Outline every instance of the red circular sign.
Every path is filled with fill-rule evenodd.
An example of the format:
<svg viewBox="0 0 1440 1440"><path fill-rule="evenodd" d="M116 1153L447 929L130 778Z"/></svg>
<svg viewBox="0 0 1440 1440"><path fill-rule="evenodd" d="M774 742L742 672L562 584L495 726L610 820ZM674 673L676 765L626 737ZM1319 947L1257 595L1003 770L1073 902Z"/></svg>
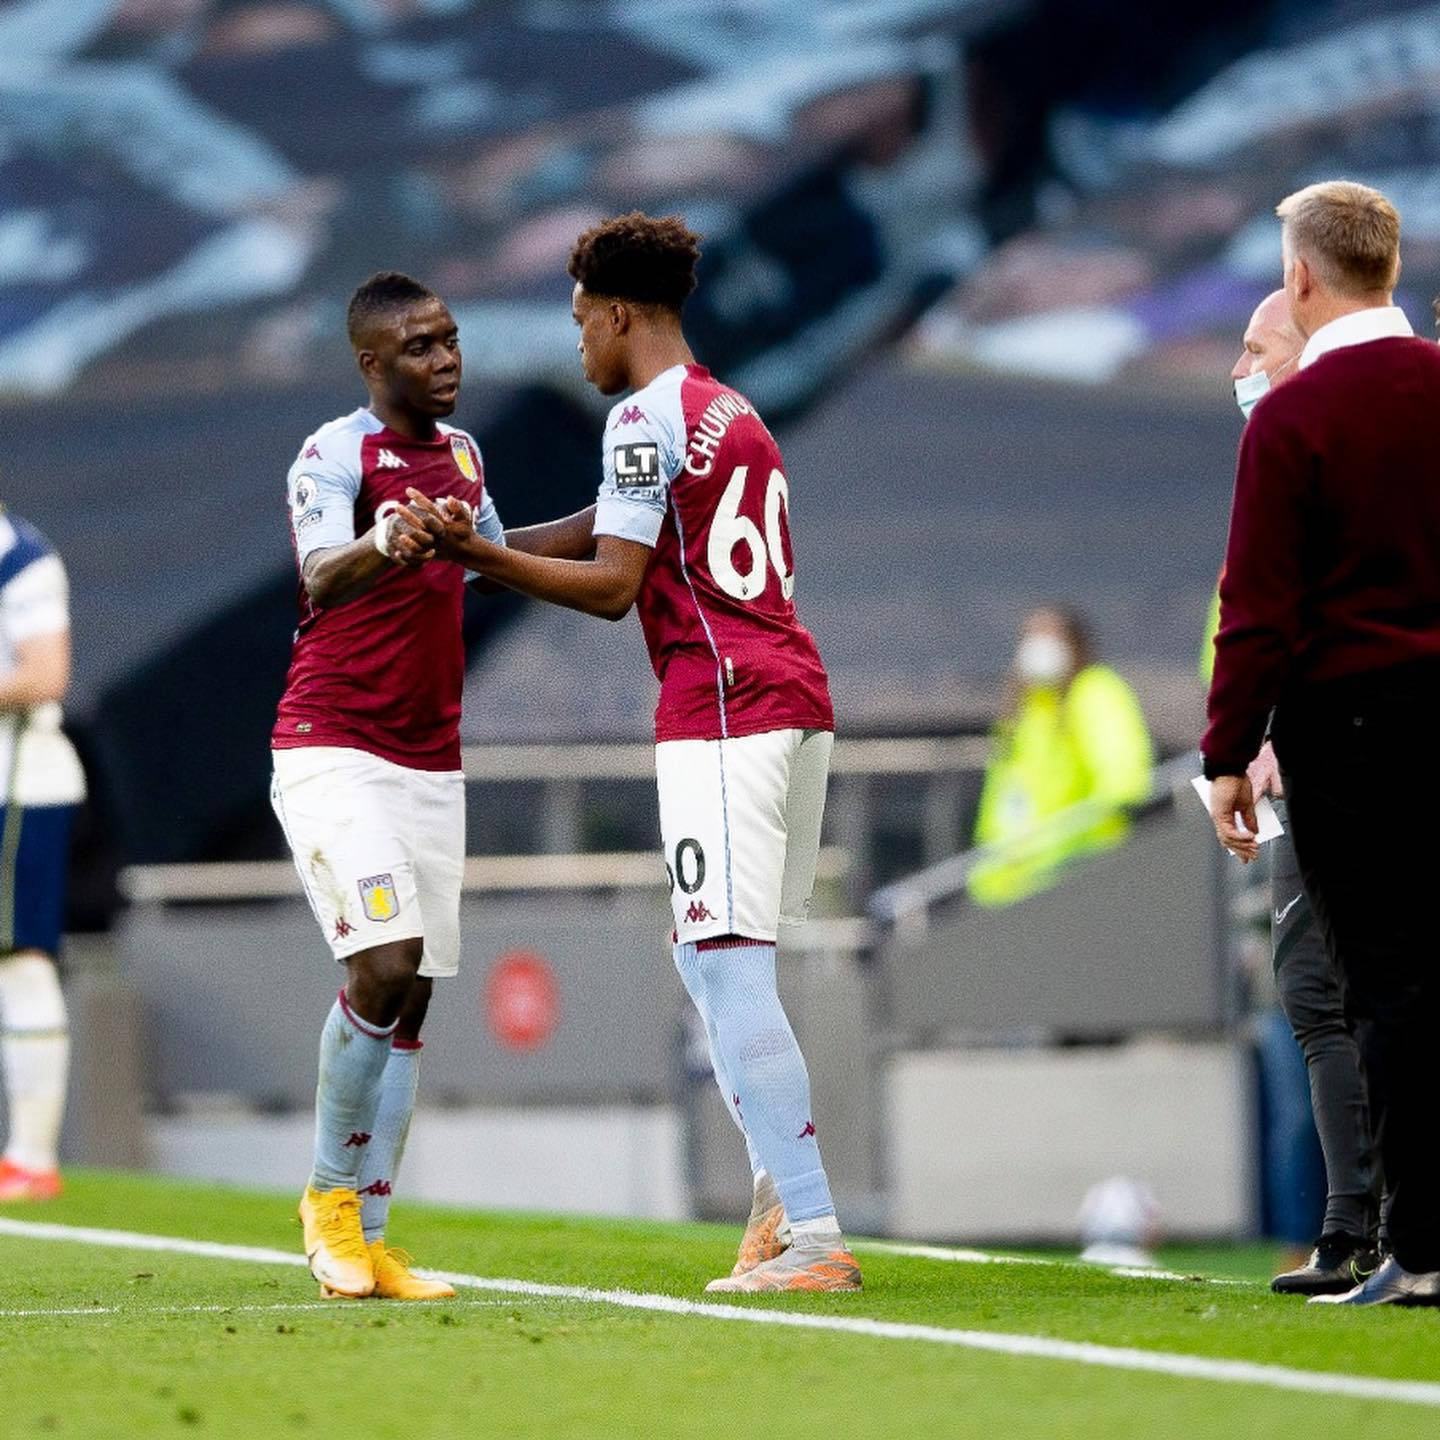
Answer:
<svg viewBox="0 0 1440 1440"><path fill-rule="evenodd" d="M501 956L491 968L486 984L485 1001L489 1028L500 1043L510 1049L528 1051L541 1048L552 1035L558 1018L559 993L552 969L541 955L526 951L511 951Z"/></svg>

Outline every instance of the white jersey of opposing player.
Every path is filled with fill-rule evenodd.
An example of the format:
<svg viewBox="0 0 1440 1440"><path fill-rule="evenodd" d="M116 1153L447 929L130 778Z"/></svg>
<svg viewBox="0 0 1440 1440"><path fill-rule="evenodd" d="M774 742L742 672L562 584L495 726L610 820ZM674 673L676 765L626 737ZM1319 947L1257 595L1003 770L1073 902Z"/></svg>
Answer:
<svg viewBox="0 0 1440 1440"><path fill-rule="evenodd" d="M63 564L46 538L26 521L0 513L0 674L14 667L18 647L30 639L69 631L68 584ZM59 704L45 704L22 710L0 710L0 804L16 803L31 806L76 804L85 797L84 775L72 746L61 730L61 710Z"/></svg>

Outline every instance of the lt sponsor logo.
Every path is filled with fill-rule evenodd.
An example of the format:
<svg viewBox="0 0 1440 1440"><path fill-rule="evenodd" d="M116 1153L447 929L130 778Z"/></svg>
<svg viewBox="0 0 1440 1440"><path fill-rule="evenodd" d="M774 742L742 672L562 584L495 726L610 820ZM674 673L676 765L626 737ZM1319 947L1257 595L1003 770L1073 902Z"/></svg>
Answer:
<svg viewBox="0 0 1440 1440"><path fill-rule="evenodd" d="M381 449L378 453L376 463L378 469L391 469L408 468L408 463L402 459L389 449Z"/></svg>
<svg viewBox="0 0 1440 1440"><path fill-rule="evenodd" d="M625 491L653 487L659 483L658 447L653 443L638 443L615 447L612 454L617 490Z"/></svg>
<svg viewBox="0 0 1440 1440"><path fill-rule="evenodd" d="M459 435L452 435L450 441L452 456L458 469L465 478L472 483L480 483L480 468L477 456L467 436Z"/></svg>
<svg viewBox="0 0 1440 1440"><path fill-rule="evenodd" d="M399 909L398 896L391 873L385 873L360 879L357 883L364 914L368 920L384 923L394 918Z"/></svg>

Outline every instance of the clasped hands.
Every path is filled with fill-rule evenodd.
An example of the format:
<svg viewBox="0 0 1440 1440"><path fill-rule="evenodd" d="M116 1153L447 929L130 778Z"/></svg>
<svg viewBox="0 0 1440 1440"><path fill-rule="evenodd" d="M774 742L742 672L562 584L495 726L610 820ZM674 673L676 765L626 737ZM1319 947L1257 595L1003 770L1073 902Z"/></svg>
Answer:
<svg viewBox="0 0 1440 1440"><path fill-rule="evenodd" d="M399 505L391 512L387 551L393 561L407 568L416 568L435 558L473 566L476 562L475 549L489 543L475 533L473 506L453 496L444 496L437 502L412 487L407 487L408 504Z"/></svg>

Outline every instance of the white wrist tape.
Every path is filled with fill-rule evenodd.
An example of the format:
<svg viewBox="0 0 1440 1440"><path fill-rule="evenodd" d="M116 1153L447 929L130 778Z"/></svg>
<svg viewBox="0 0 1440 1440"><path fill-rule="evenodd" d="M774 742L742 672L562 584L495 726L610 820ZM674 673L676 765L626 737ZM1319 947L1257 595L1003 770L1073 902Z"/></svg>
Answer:
<svg viewBox="0 0 1440 1440"><path fill-rule="evenodd" d="M372 537L375 548L385 559L393 559L388 547L391 514L377 515L372 532Z"/></svg>

